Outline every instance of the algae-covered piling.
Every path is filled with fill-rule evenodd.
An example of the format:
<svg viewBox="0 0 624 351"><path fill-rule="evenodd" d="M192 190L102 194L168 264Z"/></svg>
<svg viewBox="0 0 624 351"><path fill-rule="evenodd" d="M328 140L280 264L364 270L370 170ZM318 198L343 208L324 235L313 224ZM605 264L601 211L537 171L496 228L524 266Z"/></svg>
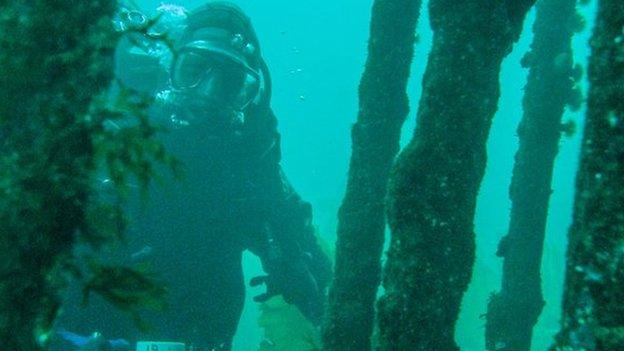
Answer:
<svg viewBox="0 0 624 351"><path fill-rule="evenodd" d="M48 332L61 304L57 295L63 268L59 265L70 256L77 233L86 227L86 206L89 196L90 172L93 168L94 151L87 116L92 99L107 88L112 78L113 65L112 26L111 20L115 7L115 1L6 1L0 7L0 108L1 153L0 158L0 303L0 335L3 350L36 350L44 348Z"/></svg>
<svg viewBox="0 0 624 351"><path fill-rule="evenodd" d="M0 337L4 350L44 350L51 338L51 329L61 307L60 291L74 278L85 284L85 295L94 290L136 318L141 305L161 303L165 289L141 272L114 266L110 270L88 255L78 256L74 249L77 244L97 250L120 237L125 226L120 202L129 178L137 179L144 188L152 177L156 163L175 164L155 137L156 130L147 119L148 99L122 87L112 87L114 50L121 33L114 31L113 20L117 4L113 1L14 1L0 5L0 99L0 253ZM96 172L109 182L108 200L102 193ZM118 119L128 123L124 127L110 128Z"/></svg>
<svg viewBox="0 0 624 351"><path fill-rule="evenodd" d="M384 204L388 175L392 163L399 149L400 130L409 110L406 88L412 60L416 24L420 9L421 0L376 0L373 5L367 63L359 88L359 112L357 121L352 129L352 151L347 188L339 215L335 276L330 292L328 317L323 332L324 349L335 351L369 351L374 317L374 304L380 280L381 258L385 227Z"/></svg>
<svg viewBox="0 0 624 351"><path fill-rule="evenodd" d="M590 42L592 52L590 57L588 77L590 85L588 96L586 121L582 144L579 171L577 177L573 221L569 234L565 287L563 305L562 329L553 350L589 350L612 351L624 349L624 231L624 37L624 2L617 0L600 0L593 36Z"/></svg>
<svg viewBox="0 0 624 351"><path fill-rule="evenodd" d="M522 63L529 71L523 102L524 113L518 129L519 149L516 154L510 193L512 204L509 231L500 242L497 255L504 258L502 287L499 293L492 296L489 302L486 326L486 346L488 350L530 351L533 328L537 321L545 302L542 295L540 274L546 225L554 162L558 152L562 126L562 118L566 104L578 107L580 94L574 83L580 78L580 68L573 64L571 41L574 32L581 29L582 21L576 10L576 0L542 0L537 3L537 15L533 30L534 38L530 51L524 56Z"/></svg>
<svg viewBox="0 0 624 351"><path fill-rule="evenodd" d="M400 155L390 177L388 219L392 235L384 279L385 294L379 304L380 350L458 350L453 337L462 297L470 280L475 251L475 235L473 229L476 197L486 164L486 141L499 97L499 72L503 58L510 52L522 29L524 17L535 1L502 1L474 0L470 1L432 0L429 4L431 23L434 34L433 45L423 82L423 93L418 112L417 125L413 139Z"/></svg>

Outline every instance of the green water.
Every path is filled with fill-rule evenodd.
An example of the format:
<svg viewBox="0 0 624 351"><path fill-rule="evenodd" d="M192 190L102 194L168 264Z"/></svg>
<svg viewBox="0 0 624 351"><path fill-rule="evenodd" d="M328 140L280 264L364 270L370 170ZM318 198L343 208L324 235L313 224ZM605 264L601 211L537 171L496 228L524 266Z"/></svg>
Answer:
<svg viewBox="0 0 624 351"><path fill-rule="evenodd" d="M350 152L350 127L355 120L357 111L357 88L366 57L371 0L316 1L252 0L233 1L242 7L252 19L262 46L263 53L273 77L273 108L277 116L282 137L283 168L289 179L303 198L313 204L315 223L322 238L333 245L336 231L336 216L345 188ZM463 351L484 350L484 315L489 294L499 289L502 261L495 254L498 243L507 230L510 205L508 191L517 143L516 128L522 115L521 102L527 71L520 66L520 59L528 49L532 39L531 25L536 15L532 11L526 22L522 37L504 63L501 75L501 97L489 138L487 171L481 187L476 216L477 254L472 283L464 298L456 336L457 341ZM551 344L553 335L558 329L563 278L567 230L571 220L573 186L582 127L572 136L563 138L555 167L542 273L544 293L546 304L534 332L533 350L544 350ZM404 143L411 136L415 121L415 113L421 90L420 84L431 44L431 34L425 5L419 21L418 38L408 92L412 111L403 129ZM256 291L252 289L248 291L244 311L234 343L235 351L255 351L262 338L262 331L258 326L259 308L251 299ZM589 52L587 42L595 8L591 4L579 8L589 23L574 39L575 60L584 65ZM244 270L247 278L261 273L260 261L251 254L244 254ZM566 111L564 120L573 120L581 127L584 113L583 109L577 112ZM153 11L160 1L139 0L138 5L147 12ZM179 2L190 10L199 5L201 1Z"/></svg>

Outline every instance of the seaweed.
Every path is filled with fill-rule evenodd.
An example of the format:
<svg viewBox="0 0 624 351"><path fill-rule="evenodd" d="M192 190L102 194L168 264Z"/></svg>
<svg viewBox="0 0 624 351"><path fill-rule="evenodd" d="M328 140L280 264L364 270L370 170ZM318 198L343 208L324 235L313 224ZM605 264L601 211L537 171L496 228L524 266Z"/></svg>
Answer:
<svg viewBox="0 0 624 351"><path fill-rule="evenodd" d="M286 303L281 297L274 297L261 305L260 308L261 315L258 321L259 326L264 330L264 335L263 339L257 351L311 351L320 350L320 336L317 329L314 325L305 318L294 305Z"/></svg>
<svg viewBox="0 0 624 351"><path fill-rule="evenodd" d="M38 1L3 2L0 6L0 97L0 253L0 337L6 350L41 350L46 348L51 327L61 307L59 292L72 280L92 276L87 284L89 289L111 297L124 308L147 303L153 307L163 291L154 283L147 283L137 272L123 268L105 269L92 265L93 272L82 272L84 258L75 255L74 248L81 243L92 245L95 249L120 237L124 227L123 212L120 207L130 178L138 179L144 187L153 176L154 163L173 163L155 140L156 131L146 118L147 101L135 92L113 85L113 56L117 40L125 34L114 30L112 19L116 10L115 1ZM112 181L111 198L103 197L98 175L103 173ZM131 122L116 128L110 128L121 117ZM121 287L128 290L113 290L117 282L123 283ZM133 287L142 288L138 292L130 293ZM105 289L101 282L111 283Z"/></svg>
<svg viewBox="0 0 624 351"><path fill-rule="evenodd" d="M87 278L83 287L83 304L88 304L90 293L95 293L101 296L107 301L122 311L128 314L141 330L147 331L150 327L141 319L139 308L143 309L160 310L167 308L165 301L167 290L162 282L151 275L148 272L129 267L103 265L96 262L90 262L90 277Z"/></svg>

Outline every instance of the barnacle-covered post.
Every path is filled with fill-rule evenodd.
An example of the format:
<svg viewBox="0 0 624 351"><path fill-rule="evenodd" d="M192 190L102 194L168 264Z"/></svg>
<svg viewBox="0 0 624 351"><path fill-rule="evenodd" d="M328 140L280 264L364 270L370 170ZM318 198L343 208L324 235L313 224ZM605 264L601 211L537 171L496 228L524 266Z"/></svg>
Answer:
<svg viewBox="0 0 624 351"><path fill-rule="evenodd" d="M2 2L0 8L0 134L0 339L4 350L44 350L51 325L58 312L60 302L57 295L71 251L78 233L86 229L86 205L90 196L90 175L94 167L94 152L92 136L95 121L87 118L93 98L107 88L112 78L113 64L114 32L111 19L116 5L116 1L60 1L39 0Z"/></svg>
<svg viewBox="0 0 624 351"><path fill-rule="evenodd" d="M358 118L352 129L352 152L346 193L339 214L336 254L335 275L330 291L328 315L323 331L324 350L337 351L369 351L374 317L374 305L380 280L381 265L380 261L384 239L385 225L384 205L389 171L399 148L400 130L409 110L406 87L412 61L416 26L421 4L421 0L376 0L373 5L368 50L368 57L359 88L359 111Z"/></svg>
<svg viewBox="0 0 624 351"><path fill-rule="evenodd" d="M574 82L580 78L580 67L573 64L571 42L574 32L581 29L583 22L576 10L576 0L539 0L537 4L537 15L533 30L535 35L531 48L521 63L530 70L523 100L524 113L518 129L519 147L516 155L510 191L512 204L509 231L500 243L497 255L504 258L502 285L500 292L493 295L489 301L486 326L486 349L491 350L528 351L531 347L532 332L544 305L540 272L554 161L557 155L562 128L562 116L567 103L576 109L580 102L580 93Z"/></svg>
<svg viewBox="0 0 624 351"><path fill-rule="evenodd" d="M444 351L459 350L453 338L462 297L470 280L475 253L475 237L473 225L477 193L486 167L486 143L492 119L496 111L499 95L499 74L502 62L521 33L525 16L534 0L465 0L430 0L429 5L430 18L434 34L433 45L423 82L423 93L419 107L416 130L412 141L400 154L390 177L388 201L388 219L392 235L384 279L385 294L379 303L380 350L430 350Z"/></svg>
<svg viewBox="0 0 624 351"><path fill-rule="evenodd" d="M599 0L597 17L591 44L588 76L590 85L588 95L586 121L581 150L580 168L577 177L573 221L569 234L565 288L563 299L562 329L556 340L553 350L589 350L612 351L624 349L624 240L624 28L624 3L620 0Z"/></svg>

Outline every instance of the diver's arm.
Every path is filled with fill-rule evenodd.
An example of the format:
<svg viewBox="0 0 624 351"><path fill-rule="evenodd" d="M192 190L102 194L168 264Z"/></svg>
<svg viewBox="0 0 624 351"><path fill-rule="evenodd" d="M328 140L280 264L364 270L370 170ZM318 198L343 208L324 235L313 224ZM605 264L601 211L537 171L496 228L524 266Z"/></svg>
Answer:
<svg viewBox="0 0 624 351"><path fill-rule="evenodd" d="M274 205L274 209L269 224L269 228L281 245L286 248L291 248L290 255L286 253L286 258L293 260L303 257L321 290L325 289L331 277L331 263L319 244L312 219L312 206L301 198L296 192L280 169L281 195L277 198L279 199Z"/></svg>
<svg viewBox="0 0 624 351"><path fill-rule="evenodd" d="M263 195L267 213L267 228L271 237L280 248L285 259L294 259L303 255L313 260L319 260L313 265L318 269L320 281L324 288L326 278L328 281L331 270L329 260L322 251L316 237L315 229L312 222L312 206L300 197L287 179L280 165L281 157L280 136L277 130L277 120L270 109L255 120L246 120L247 128L252 127L256 129L249 139L256 141L256 147L257 163L251 167L254 171L252 178Z"/></svg>
<svg viewBox="0 0 624 351"><path fill-rule="evenodd" d="M324 293L331 275L331 263L322 250L317 240L312 222L312 209L309 203L303 201L287 180L280 166L280 137L277 131L277 122L271 110L260 119L245 122L260 128L252 140L262 141L261 147L256 151L258 155L254 178L265 199L266 211L267 216L262 240L257 241L256 247L250 249L259 256L268 275L264 280L255 280L256 284L267 283L267 294L259 298L262 300L276 294L282 294L287 301L297 305L304 315L313 322L318 323L323 311Z"/></svg>
<svg viewBox="0 0 624 351"><path fill-rule="evenodd" d="M260 257L267 276L254 278L251 283L253 285L266 284L268 292L255 298L255 300L261 302L275 295L282 295L286 302L294 304L306 318L316 325L320 324L323 315L326 289L331 277L331 264L328 258L322 250L317 240L312 222L312 209L309 203L303 201L290 185L281 171L275 179L279 178L277 185L281 190L275 194L275 201L271 204L269 217L266 223L265 235L267 239L257 253Z"/></svg>

